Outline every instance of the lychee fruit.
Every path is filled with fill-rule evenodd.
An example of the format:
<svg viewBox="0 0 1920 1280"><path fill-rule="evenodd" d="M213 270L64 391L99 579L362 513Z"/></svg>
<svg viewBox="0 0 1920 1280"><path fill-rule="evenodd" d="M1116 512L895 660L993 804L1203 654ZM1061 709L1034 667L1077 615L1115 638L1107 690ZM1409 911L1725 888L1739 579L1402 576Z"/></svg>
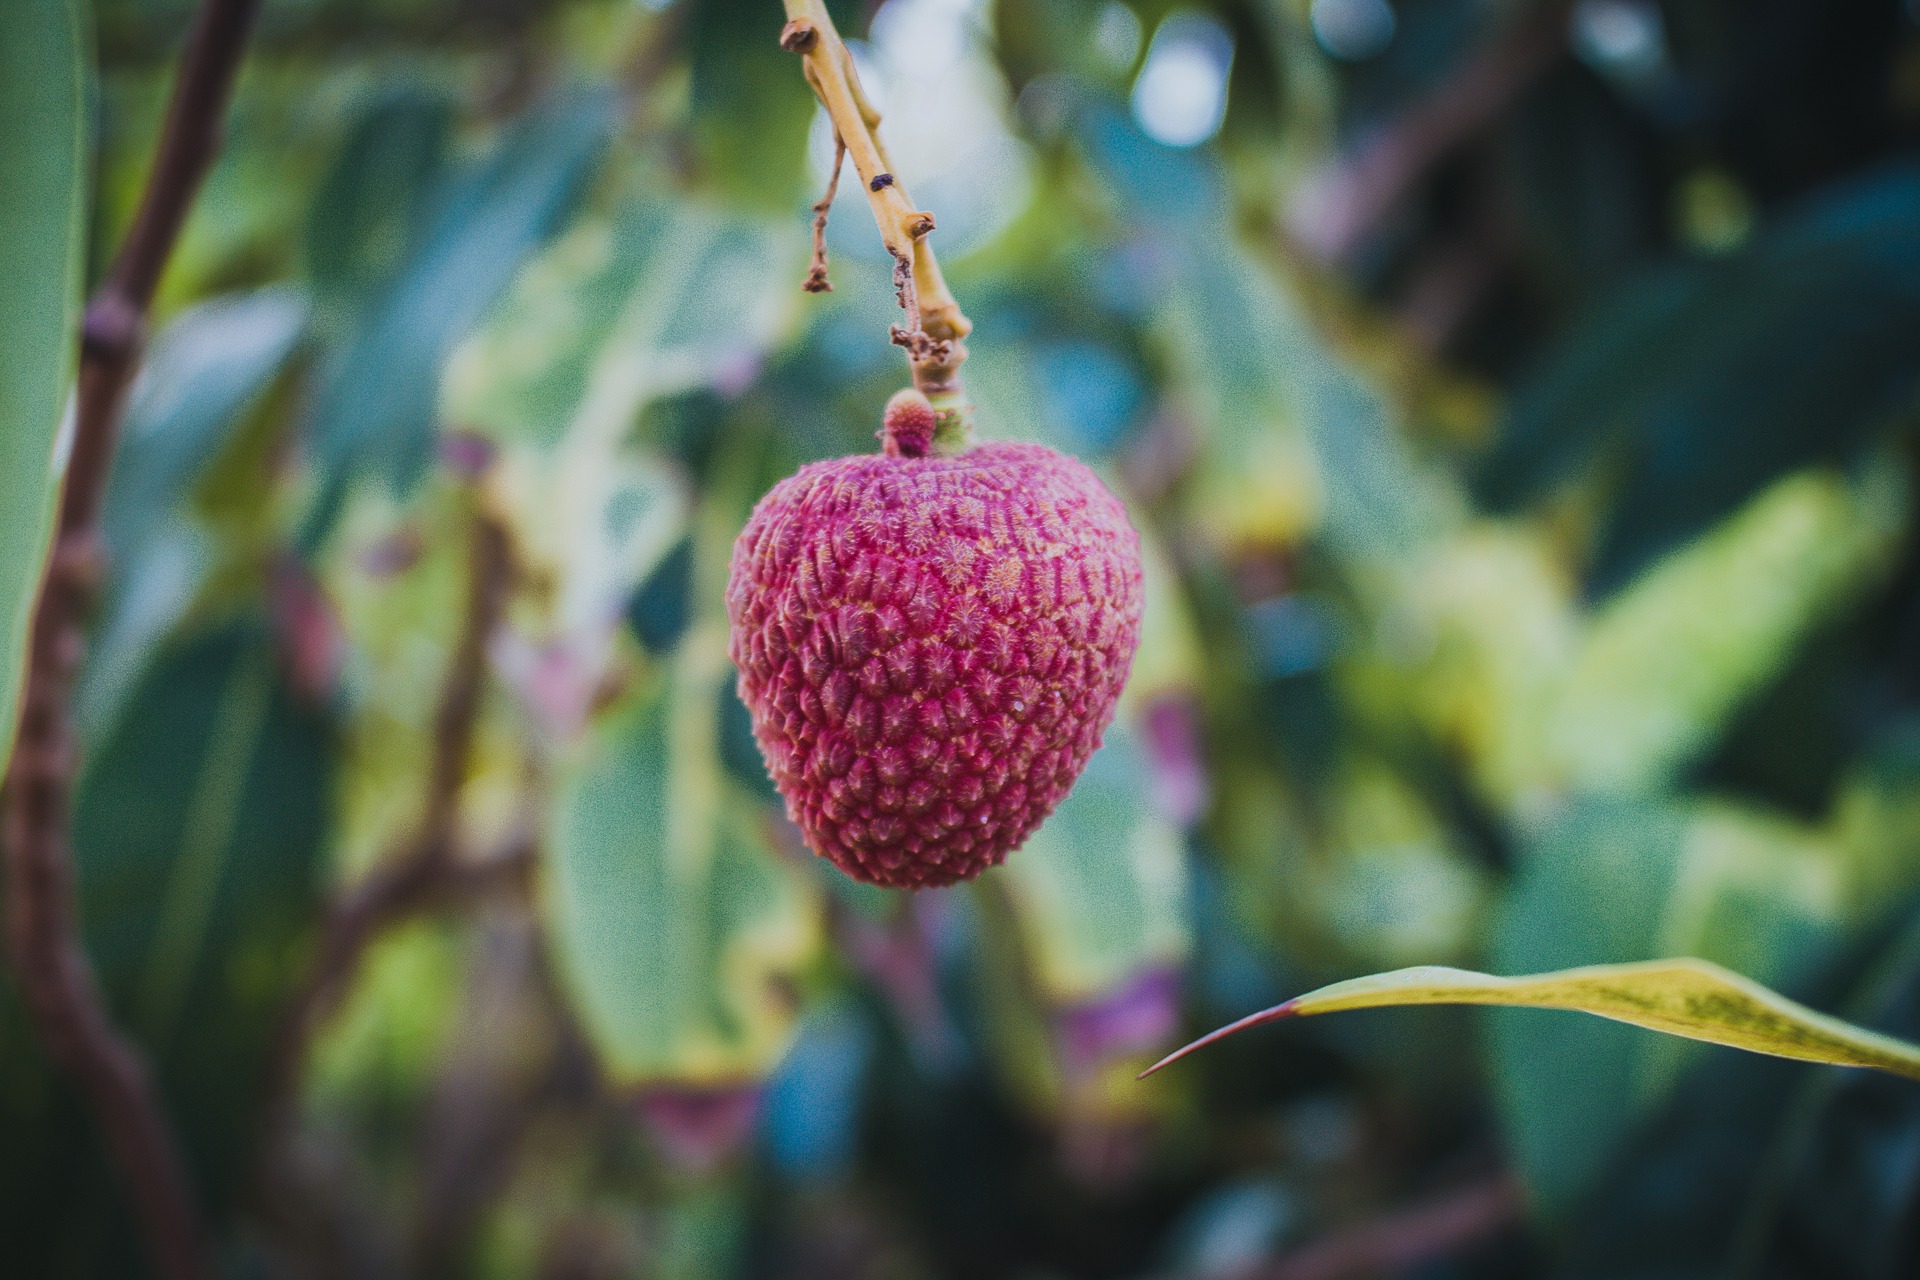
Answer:
<svg viewBox="0 0 1920 1280"><path fill-rule="evenodd" d="M1119 500L1080 462L1039 445L1013 443L967 444L962 415L909 390L888 404L880 452L808 464L763 496L734 546L727 597L731 655L768 771L812 849L857 879L888 886L927 887L963 881L1002 861L1032 833L1070 790L1110 722L1137 645L1143 599L1138 539Z"/></svg>

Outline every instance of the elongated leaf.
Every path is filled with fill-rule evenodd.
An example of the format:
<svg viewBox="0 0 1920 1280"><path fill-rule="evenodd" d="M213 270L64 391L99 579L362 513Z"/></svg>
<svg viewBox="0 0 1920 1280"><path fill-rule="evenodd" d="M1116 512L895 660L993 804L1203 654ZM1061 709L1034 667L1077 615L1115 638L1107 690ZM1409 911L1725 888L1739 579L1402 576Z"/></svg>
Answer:
<svg viewBox="0 0 1920 1280"><path fill-rule="evenodd" d="M173 505L220 444L238 416L283 366L306 330L307 302L299 290L279 286L206 302L180 315L155 340L132 391L103 517L110 555L120 557L136 551L157 520Z"/></svg>
<svg viewBox="0 0 1920 1280"><path fill-rule="evenodd" d="M133 694L123 715L89 754L76 800L73 836L85 943L117 1020L136 1037L181 1133L196 1183L214 1211L224 1216L248 1189L243 1177L256 1136L257 1088L264 1050L301 955L287 944L309 921L316 905L316 869L328 819L330 783L327 725L287 692L265 626L249 620L168 647ZM75 1139L92 1131L68 1111L66 1090L32 1045L0 1016L0 1234L11 1243L59 1251L58 1258L14 1254L9 1263L28 1275L60 1274L69 1259L92 1252L99 1260L86 1274L143 1274L130 1232L121 1230L92 1142Z"/></svg>
<svg viewBox="0 0 1920 1280"><path fill-rule="evenodd" d="M713 208L642 201L613 220L590 216L527 266L485 325L461 346L449 366L443 399L449 419L490 433L527 462L512 470L510 502L521 513L528 553L554 581L552 627L567 644L596 643L648 572L675 542L685 518L684 486L659 456L633 448L632 429L646 405L665 395L740 379L751 373L792 309L802 242L763 220L723 214Z"/></svg>
<svg viewBox="0 0 1920 1280"><path fill-rule="evenodd" d="M10 8L0 52L0 204L0 457L0 768L10 754L32 607L39 583L63 458L57 451L62 405L68 394L76 345L86 192L86 120L89 34L80 0L48 0Z"/></svg>
<svg viewBox="0 0 1920 1280"><path fill-rule="evenodd" d="M316 458L334 481L346 471L383 473L399 489L411 484L430 452L442 363L508 284L523 261L561 227L582 194L607 137L610 110L603 96L587 96L546 106L519 123L490 154L448 175L432 195L420 241L330 365L313 419L313 446Z"/></svg>
<svg viewBox="0 0 1920 1280"><path fill-rule="evenodd" d="M1090 159L1152 243L1140 252L1160 278L1136 283L1140 296L1153 299L1148 317L1174 359L1176 389L1208 437L1195 499L1207 503L1207 523L1234 539L1288 543L1316 533L1366 566L1391 562L1430 540L1457 517L1461 496L1445 477L1418 461L1401 435L1397 410L1381 385L1325 340L1298 296L1272 266L1243 249L1225 206L1222 177L1195 156L1151 144L1131 121L1106 109L1089 110L1077 130Z"/></svg>
<svg viewBox="0 0 1920 1280"><path fill-rule="evenodd" d="M1850 459L1878 429L1896 424L1920 383L1920 365L1907 338L1920 318L1919 168L1904 161L1824 193L1769 230L1750 249L1725 262L1665 269L1637 283L1578 330L1520 394L1489 468L1488 491L1504 506L1522 502L1613 445L1630 463L1623 490L1609 520L1594 577L1601 588L1617 586L1677 541L1699 532L1783 473L1814 461Z"/></svg>
<svg viewBox="0 0 1920 1280"><path fill-rule="evenodd" d="M154 341L132 391L103 515L112 579L88 663L75 696L82 732L92 739L105 732L162 641L190 607L210 568L211 551L202 528L183 509L187 495L252 405L292 357L307 329L309 307L302 291L278 286L206 302L181 314Z"/></svg>
<svg viewBox="0 0 1920 1280"><path fill-rule="evenodd" d="M1721 802L1659 803L1613 799L1578 802L1537 831L1523 846L1521 866L1493 931L1489 964L1499 972L1528 973L1692 955L1726 966L1771 986L1799 990L1830 958L1872 905L1861 897L1865 886L1877 886L1873 901L1882 904L1895 894L1886 870L1822 831L1767 812ZM1701 1056L1686 1041L1648 1037L1603 1019L1548 1018L1522 1010L1500 1009L1489 1015L1487 1045L1508 1143L1538 1205L1553 1215L1582 1201L1606 1166Z"/></svg>
<svg viewBox="0 0 1920 1280"><path fill-rule="evenodd" d="M315 289L326 302L345 303L377 287L397 271L419 231L424 206L440 173L452 126L452 108L445 96L413 82L390 86L367 105L349 133L332 168L314 196L305 236L306 261Z"/></svg>
<svg viewBox="0 0 1920 1280"><path fill-rule="evenodd" d="M449 417L498 436L549 445L584 434L599 442L623 432L649 400L693 388L747 376L794 306L802 243L782 225L694 204L633 203L614 221L589 217L526 267L484 326L454 354L445 386Z"/></svg>
<svg viewBox="0 0 1920 1280"><path fill-rule="evenodd" d="M550 844L553 862L547 901L550 943L566 992L609 1075L621 1085L732 1085L754 1081L773 1068L793 1035L797 1012L791 986L796 970L818 943L820 904L797 869L780 864L764 832L771 811L742 797L721 768L717 749L719 681L731 677L717 634L710 630L687 637L670 681L644 694L607 724L557 796Z"/></svg>
<svg viewBox="0 0 1920 1280"><path fill-rule="evenodd" d="M1150 1073L1232 1033L1281 1019L1358 1009L1445 1004L1490 1005L1578 1011L1687 1038L1795 1060L1871 1068L1920 1080L1920 1047L1819 1013L1708 961L1685 958L1583 968L1511 978L1439 966L1418 966L1332 984L1226 1026L1180 1049L1150 1069Z"/></svg>
<svg viewBox="0 0 1920 1280"><path fill-rule="evenodd" d="M1226 519L1241 537L1286 542L1315 531L1363 565L1389 564L1442 533L1456 514L1459 497L1443 476L1419 464L1401 436L1395 410L1383 391L1327 344L1267 265L1238 250L1223 234L1182 238L1175 249L1177 264L1157 317L1186 373L1188 399L1209 431L1216 473L1202 485L1211 519Z"/></svg>
<svg viewBox="0 0 1920 1280"><path fill-rule="evenodd" d="M1547 730L1547 758L1562 771L1561 781L1591 791L1646 791L1661 785L1708 744L1738 705L1783 665L1806 634L1841 601L1860 592L1889 570L1907 514L1908 497L1902 480L1872 469L1852 484L1835 472L1812 470L1782 479L1698 541L1655 565L1595 615Z"/></svg>
<svg viewBox="0 0 1920 1280"><path fill-rule="evenodd" d="M1608 1280L1623 1276L1729 1276L1765 1274L1774 1280L1875 1280L1909 1273L1910 1217L1916 1170L1905 1154L1920 1145L1920 1095L1905 1080L1874 1072L1803 1072L1788 1062L1744 1055L1720 1055L1691 1080L1631 1145L1569 1223L1554 1280ZM1920 932L1910 916L1894 937L1827 985L1850 1018L1907 1038L1920 1031Z"/></svg>
<svg viewBox="0 0 1920 1280"><path fill-rule="evenodd" d="M734 198L786 212L793 207L805 180L802 162L813 105L806 83L774 37L779 27L779 13L753 0L708 0L692 8L687 19L686 46L690 55L692 134L702 176ZM848 23L854 16L843 12L838 20Z"/></svg>

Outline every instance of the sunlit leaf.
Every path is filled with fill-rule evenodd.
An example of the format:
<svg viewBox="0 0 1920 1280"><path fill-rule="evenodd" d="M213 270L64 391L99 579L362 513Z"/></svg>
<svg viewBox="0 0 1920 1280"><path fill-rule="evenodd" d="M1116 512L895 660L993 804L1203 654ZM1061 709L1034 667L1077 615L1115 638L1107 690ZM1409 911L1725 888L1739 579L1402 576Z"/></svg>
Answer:
<svg viewBox="0 0 1920 1280"><path fill-rule="evenodd" d="M1419 966L1332 984L1229 1025L1189 1045L1155 1065L1153 1071L1227 1035L1280 1019L1351 1010L1411 1005L1470 1004L1578 1011L1695 1040L1801 1061L1872 1068L1920 1080L1920 1047L1819 1013L1721 967L1695 958L1600 966L1512 978L1438 966Z"/></svg>
<svg viewBox="0 0 1920 1280"><path fill-rule="evenodd" d="M45 555L58 479L66 463L57 443L76 352L88 178L90 38L84 5L77 0L48 0L9 12L6 38L0 41L0 214L0 449L0 644L0 767L11 752L28 629Z"/></svg>
<svg viewBox="0 0 1920 1280"><path fill-rule="evenodd" d="M1438 740L1452 744L1482 797L1505 812L1524 813L1560 785L1545 749L1550 710L1564 691L1584 632L1569 574L1535 530L1518 524L1482 521L1433 544L1409 562L1366 645L1358 646L1341 669L1342 684L1356 712L1389 734L1411 714Z"/></svg>
<svg viewBox="0 0 1920 1280"><path fill-rule="evenodd" d="M719 682L732 676L722 650L710 635L685 645L669 680L640 695L601 730L584 758L560 786L551 829L551 867L546 900L551 945L562 983L608 1074L621 1085L680 1084L711 1086L751 1082L772 1069L792 1037L797 1015L795 972L818 944L820 905L800 869L782 864L766 836L770 810L743 798L721 768L717 747Z"/></svg>
<svg viewBox="0 0 1920 1280"><path fill-rule="evenodd" d="M340 540L353 549L322 564L320 582L335 621L354 641L342 657L340 703L347 714L340 744L342 768L332 857L339 872L350 877L376 862L416 832L421 818L445 673L463 624L470 569L470 503L450 486L430 486L403 515L373 502L352 504L341 518ZM483 701L465 797L468 823L474 820L472 784L503 753L499 767L511 772L519 743L498 744L491 708Z"/></svg>
<svg viewBox="0 0 1920 1280"><path fill-rule="evenodd" d="M492 317L455 355L446 379L445 402L450 418L500 437L547 445L581 434L602 441L625 430L649 400L715 382L746 379L794 306L805 241L774 223L685 202L669 206L647 200L631 202L616 219L588 218L527 266Z"/></svg>
<svg viewBox="0 0 1920 1280"><path fill-rule="evenodd" d="M1063 1004L1107 994L1148 967L1179 965L1191 948L1186 857L1179 833L1154 810L1147 761L1131 728L1117 721L1066 799L999 871L1014 905L1032 976L1048 999Z"/></svg>
<svg viewBox="0 0 1920 1280"><path fill-rule="evenodd" d="M1545 744L1565 783L1584 790L1644 790L1663 783L1707 745L1732 711L1781 665L1815 622L1888 569L1907 510L1906 484L1894 474L1872 469L1853 484L1834 472L1803 472L1781 480L1712 532L1655 566L1595 615L1553 714Z"/></svg>

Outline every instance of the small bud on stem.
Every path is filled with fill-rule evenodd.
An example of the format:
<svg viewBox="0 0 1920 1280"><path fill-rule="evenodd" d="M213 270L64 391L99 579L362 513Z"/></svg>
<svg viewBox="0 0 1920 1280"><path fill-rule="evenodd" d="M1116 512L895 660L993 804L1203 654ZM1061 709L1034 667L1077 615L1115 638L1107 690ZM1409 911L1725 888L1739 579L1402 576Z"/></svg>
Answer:
<svg viewBox="0 0 1920 1280"><path fill-rule="evenodd" d="M932 404L924 394L914 389L904 389L891 397L884 411L881 435L885 454L913 458L926 456L932 444L936 426L936 416Z"/></svg>

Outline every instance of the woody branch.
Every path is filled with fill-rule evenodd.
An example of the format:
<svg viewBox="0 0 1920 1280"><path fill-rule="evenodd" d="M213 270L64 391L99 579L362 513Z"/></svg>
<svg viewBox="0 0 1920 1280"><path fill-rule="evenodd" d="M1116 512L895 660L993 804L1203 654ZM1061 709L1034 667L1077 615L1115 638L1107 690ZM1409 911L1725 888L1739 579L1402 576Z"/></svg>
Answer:
<svg viewBox="0 0 1920 1280"><path fill-rule="evenodd" d="M927 237L936 225L932 214L917 208L897 176L878 131L880 115L862 89L853 61L821 0L785 0L786 24L781 34L782 47L801 56L806 79L828 114L836 134L836 161L841 147L854 164L885 246L896 262L895 281L908 324L894 327L893 340L908 351L917 387L931 397L959 396L958 371L967 354L963 342L972 328L946 284ZM808 279L824 281L824 264L816 258L817 273ZM824 208L818 208L816 219L823 225Z"/></svg>
<svg viewBox="0 0 1920 1280"><path fill-rule="evenodd" d="M209 1273L206 1237L178 1144L140 1053L113 1024L79 939L70 844L70 811L77 752L70 708L72 686L85 651L85 626L103 570L99 519L129 384L136 370L153 295L198 191L217 154L227 107L259 0L204 0L189 35L156 157L132 226L84 315L70 462L64 480L52 544L34 611L17 743L6 781L5 846L9 956L30 1020L49 1054L78 1088L125 1183L157 1272L169 1280L191 1280Z"/></svg>

